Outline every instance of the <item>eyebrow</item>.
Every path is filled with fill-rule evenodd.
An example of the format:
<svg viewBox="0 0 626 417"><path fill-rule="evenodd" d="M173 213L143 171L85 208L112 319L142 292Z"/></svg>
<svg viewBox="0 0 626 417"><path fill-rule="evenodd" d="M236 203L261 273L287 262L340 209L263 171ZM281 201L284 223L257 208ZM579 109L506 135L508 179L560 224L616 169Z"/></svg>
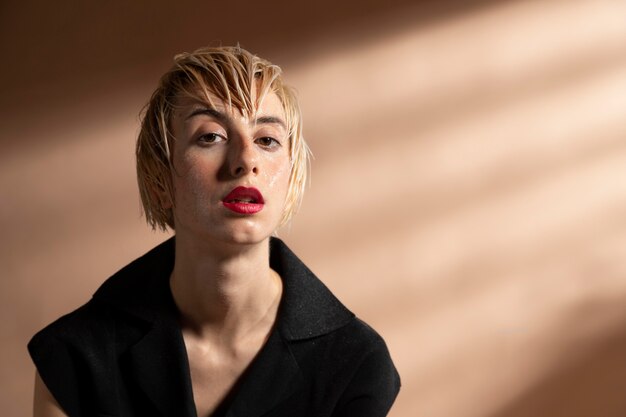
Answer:
<svg viewBox="0 0 626 417"><path fill-rule="evenodd" d="M287 128L286 124L281 118L274 116L261 116L255 120L255 124L276 124L280 126L284 129L287 130Z"/></svg>
<svg viewBox="0 0 626 417"><path fill-rule="evenodd" d="M193 110L184 120L188 120L196 116L200 115L204 115L212 117L222 122L227 122L231 119L227 115L215 109L210 108L206 107L200 107ZM254 120L254 124L275 124L280 126L287 131L286 123L280 118L276 116L261 116Z"/></svg>
<svg viewBox="0 0 626 417"><path fill-rule="evenodd" d="M201 115L205 115L213 117L221 121L227 121L227 116L223 113L211 108L201 107L194 109L184 120L188 120L196 116Z"/></svg>

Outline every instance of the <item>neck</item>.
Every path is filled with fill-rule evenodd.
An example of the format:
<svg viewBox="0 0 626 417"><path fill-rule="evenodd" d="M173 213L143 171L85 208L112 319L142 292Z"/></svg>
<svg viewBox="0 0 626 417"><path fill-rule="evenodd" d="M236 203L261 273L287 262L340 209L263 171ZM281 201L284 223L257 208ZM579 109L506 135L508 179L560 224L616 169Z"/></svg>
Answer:
<svg viewBox="0 0 626 417"><path fill-rule="evenodd" d="M269 238L257 244L232 247L221 245L193 245L177 236L175 262L170 281L173 296L181 314L182 326L193 332L199 337L217 337L221 340L236 340L263 322L274 319L282 290L282 283L277 273L269 267Z"/></svg>

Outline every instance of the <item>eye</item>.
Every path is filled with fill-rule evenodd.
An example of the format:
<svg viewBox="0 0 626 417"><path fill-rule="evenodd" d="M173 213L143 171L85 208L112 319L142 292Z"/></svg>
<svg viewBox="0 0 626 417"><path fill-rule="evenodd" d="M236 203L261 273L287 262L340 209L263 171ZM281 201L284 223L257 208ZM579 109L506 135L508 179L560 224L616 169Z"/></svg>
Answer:
<svg viewBox="0 0 626 417"><path fill-rule="evenodd" d="M257 138L255 142L262 146L262 147L269 148L273 148L281 146L281 143L277 140L271 137L259 137L261 138Z"/></svg>
<svg viewBox="0 0 626 417"><path fill-rule="evenodd" d="M200 136L197 139L200 144L208 145L220 142L226 139L225 137L217 133L213 132L209 133L207 133Z"/></svg>

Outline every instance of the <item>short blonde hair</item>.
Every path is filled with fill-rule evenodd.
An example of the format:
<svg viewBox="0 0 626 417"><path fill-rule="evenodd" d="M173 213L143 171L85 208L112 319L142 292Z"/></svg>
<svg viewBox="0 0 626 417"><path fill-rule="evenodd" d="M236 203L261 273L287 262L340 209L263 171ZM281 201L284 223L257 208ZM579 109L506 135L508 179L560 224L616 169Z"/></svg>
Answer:
<svg viewBox="0 0 626 417"><path fill-rule="evenodd" d="M291 167L288 191L280 227L288 222L297 210L302 199L309 169L310 152L302 134L302 117L294 91L283 83L281 68L237 46L233 47L208 47L175 56L172 68L164 74L144 110L136 146L137 174L140 195L147 223L154 229L166 230L168 226L174 230L173 212L171 208L175 205L172 175L173 170L171 148L173 137L170 130L170 122L178 98L187 97L204 102L214 107L210 96L211 92L230 107L237 108L245 117L254 114L259 104L268 93L276 93L284 109L289 138ZM257 90L253 98L253 86Z"/></svg>

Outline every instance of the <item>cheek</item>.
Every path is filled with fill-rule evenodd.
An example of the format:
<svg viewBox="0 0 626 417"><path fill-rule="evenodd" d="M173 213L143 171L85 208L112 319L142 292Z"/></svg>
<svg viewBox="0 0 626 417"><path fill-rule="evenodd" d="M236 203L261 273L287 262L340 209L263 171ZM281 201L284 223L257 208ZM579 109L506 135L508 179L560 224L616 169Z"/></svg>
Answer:
<svg viewBox="0 0 626 417"><path fill-rule="evenodd" d="M276 161L272 164L272 169L268 170L267 181L268 187L278 193L282 193L286 195L287 190L289 182L290 170L290 165L289 161L281 158L280 160Z"/></svg>
<svg viewBox="0 0 626 417"><path fill-rule="evenodd" d="M217 173L214 164L199 159L192 156L188 156L179 160L175 165L176 171L174 174L174 184L176 192L181 198L193 198L200 197L204 200L211 195L215 187Z"/></svg>

